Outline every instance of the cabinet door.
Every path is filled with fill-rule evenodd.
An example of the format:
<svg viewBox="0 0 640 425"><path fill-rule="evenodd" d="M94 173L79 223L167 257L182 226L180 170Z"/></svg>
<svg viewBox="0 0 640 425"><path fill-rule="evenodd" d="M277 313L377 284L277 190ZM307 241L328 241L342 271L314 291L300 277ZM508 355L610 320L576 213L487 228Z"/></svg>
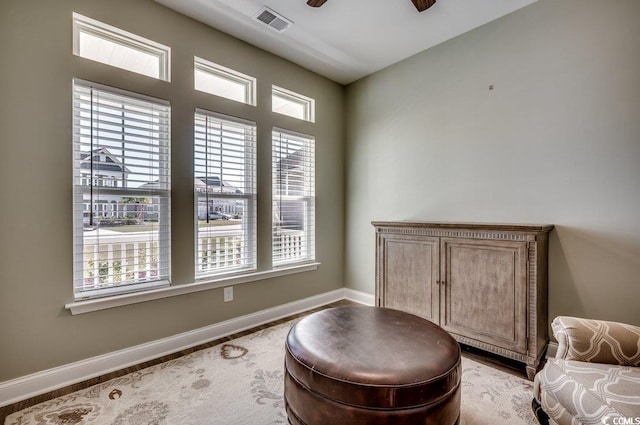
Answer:
<svg viewBox="0 0 640 425"><path fill-rule="evenodd" d="M527 337L526 333L527 295L527 246L525 242L494 240L480 240L457 238L442 238L441 272L443 277L442 294L441 326L449 332L478 341L522 353L526 353Z"/></svg>
<svg viewBox="0 0 640 425"><path fill-rule="evenodd" d="M421 236L417 238L410 235L384 235L381 239L381 285L381 306L401 310L418 315L434 322L439 323L439 289L437 284L439 269L439 239Z"/></svg>

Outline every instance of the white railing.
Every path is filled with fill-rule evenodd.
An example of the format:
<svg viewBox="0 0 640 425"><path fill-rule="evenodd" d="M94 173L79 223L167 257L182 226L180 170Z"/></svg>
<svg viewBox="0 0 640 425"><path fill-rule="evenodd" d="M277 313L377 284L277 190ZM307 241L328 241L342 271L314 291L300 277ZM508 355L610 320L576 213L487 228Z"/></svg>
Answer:
<svg viewBox="0 0 640 425"><path fill-rule="evenodd" d="M306 257L306 248L303 239L305 232L297 230L281 230L275 235L274 246L274 261L279 263L284 262L302 259Z"/></svg>
<svg viewBox="0 0 640 425"><path fill-rule="evenodd" d="M132 233L120 233L112 231L108 236L94 237L85 237L83 254L84 270L84 290L112 287L124 283L151 281L157 279L160 273L159 250L159 242L152 240L140 241L141 235ZM218 235L204 234L198 238L196 253L197 274L210 274L216 271L230 270L242 267L246 251L242 230L221 230ZM279 236L281 257L278 261L288 261L303 258L303 231L282 231Z"/></svg>
<svg viewBox="0 0 640 425"><path fill-rule="evenodd" d="M159 275L159 243L155 241L118 241L105 238L109 241L102 241L98 244L84 244L84 289L95 289L114 286L127 282L142 282L156 280Z"/></svg>
<svg viewBox="0 0 640 425"><path fill-rule="evenodd" d="M198 237L198 246L196 252L197 275L208 274L217 271L221 271L227 269L234 269L242 267L246 261L247 254L243 255L246 249L243 236L241 231L231 232L224 231L224 235L203 235Z"/></svg>

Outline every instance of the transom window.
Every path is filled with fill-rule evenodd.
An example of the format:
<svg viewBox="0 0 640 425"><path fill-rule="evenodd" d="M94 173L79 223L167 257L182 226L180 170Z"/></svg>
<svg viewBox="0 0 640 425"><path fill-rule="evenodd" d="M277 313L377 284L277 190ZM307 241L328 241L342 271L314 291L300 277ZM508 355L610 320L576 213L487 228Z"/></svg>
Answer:
<svg viewBox="0 0 640 425"><path fill-rule="evenodd" d="M195 272L197 279L222 274L255 271L257 262L256 245L256 129L255 123L198 109L195 115L194 167L195 213L196 235L196 257Z"/></svg>
<svg viewBox="0 0 640 425"><path fill-rule="evenodd" d="M274 85L272 88L272 111L281 114L293 117L304 121L315 122L315 100L311 98L302 95Z"/></svg>
<svg viewBox="0 0 640 425"><path fill-rule="evenodd" d="M195 56L194 60L195 78L194 83L195 89L201 91L239 102L256 106L256 79L252 77Z"/></svg>
<svg viewBox="0 0 640 425"><path fill-rule="evenodd" d="M161 44L73 12L73 53L78 56L95 61L165 81L170 81L170 48Z"/></svg>
<svg viewBox="0 0 640 425"><path fill-rule="evenodd" d="M278 266L311 261L315 261L315 141L312 137L285 130L275 128L272 133L272 255L273 265Z"/></svg>
<svg viewBox="0 0 640 425"><path fill-rule="evenodd" d="M168 285L170 273L170 107L167 102L80 80L73 79L73 164L74 206L73 210L74 230L74 293L76 298L86 298Z"/></svg>

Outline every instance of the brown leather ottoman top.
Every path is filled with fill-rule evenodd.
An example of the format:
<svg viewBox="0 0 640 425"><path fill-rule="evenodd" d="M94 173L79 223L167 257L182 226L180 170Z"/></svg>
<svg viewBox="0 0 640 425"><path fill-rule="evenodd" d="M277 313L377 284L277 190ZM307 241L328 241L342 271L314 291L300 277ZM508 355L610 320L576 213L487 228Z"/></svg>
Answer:
<svg viewBox="0 0 640 425"><path fill-rule="evenodd" d="M322 396L351 405L378 409L409 408L433 403L455 390L459 383L460 348L456 341L445 331L431 322L411 314L392 309L362 306L347 306L320 311L302 319L292 328L287 337L285 363L290 374L303 385Z"/></svg>

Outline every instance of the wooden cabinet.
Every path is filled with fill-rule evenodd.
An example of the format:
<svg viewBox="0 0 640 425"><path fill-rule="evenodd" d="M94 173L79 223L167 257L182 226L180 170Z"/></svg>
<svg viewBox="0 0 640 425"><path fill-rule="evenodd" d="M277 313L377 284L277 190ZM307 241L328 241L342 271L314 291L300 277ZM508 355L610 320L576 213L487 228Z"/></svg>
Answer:
<svg viewBox="0 0 640 425"><path fill-rule="evenodd" d="M526 364L528 377L532 379L548 343L547 294L547 263L548 235L553 226L547 225L404 222L372 222L376 229L376 305L403 310L423 317L439 325L450 333L461 343L488 351Z"/></svg>

